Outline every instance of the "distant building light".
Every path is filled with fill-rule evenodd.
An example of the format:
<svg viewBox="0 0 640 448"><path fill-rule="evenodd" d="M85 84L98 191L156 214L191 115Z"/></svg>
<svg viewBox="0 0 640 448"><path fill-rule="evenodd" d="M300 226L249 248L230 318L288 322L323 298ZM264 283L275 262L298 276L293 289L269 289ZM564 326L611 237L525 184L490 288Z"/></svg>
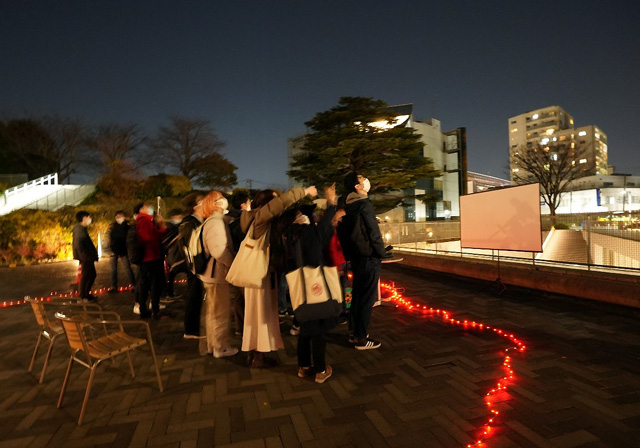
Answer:
<svg viewBox="0 0 640 448"><path fill-rule="evenodd" d="M583 164L586 163L587 163L587 159L580 159L579 163Z"/></svg>
<svg viewBox="0 0 640 448"><path fill-rule="evenodd" d="M517 128L513 128L511 131L511 133L513 133L518 132L518 129Z"/></svg>
<svg viewBox="0 0 640 448"><path fill-rule="evenodd" d="M545 145L549 142L549 138L543 138L540 143L544 145Z"/></svg>
<svg viewBox="0 0 640 448"><path fill-rule="evenodd" d="M538 114L534 114L532 117L533 120L538 119L539 115Z"/></svg>
<svg viewBox="0 0 640 448"><path fill-rule="evenodd" d="M554 132L554 130L550 128L551 129L547 129L546 134L549 135L553 134Z"/></svg>
<svg viewBox="0 0 640 448"><path fill-rule="evenodd" d="M552 157L553 160L556 161L558 160L558 154L553 154Z"/></svg>
<svg viewBox="0 0 640 448"><path fill-rule="evenodd" d="M587 132L586 134L586 131L582 131L577 134L580 136L586 136Z"/></svg>
<svg viewBox="0 0 640 448"><path fill-rule="evenodd" d="M554 142L557 141L557 137L553 137L553 139L552 139Z"/></svg>
<svg viewBox="0 0 640 448"><path fill-rule="evenodd" d="M600 139L600 134L596 132L595 134L595 138Z"/></svg>

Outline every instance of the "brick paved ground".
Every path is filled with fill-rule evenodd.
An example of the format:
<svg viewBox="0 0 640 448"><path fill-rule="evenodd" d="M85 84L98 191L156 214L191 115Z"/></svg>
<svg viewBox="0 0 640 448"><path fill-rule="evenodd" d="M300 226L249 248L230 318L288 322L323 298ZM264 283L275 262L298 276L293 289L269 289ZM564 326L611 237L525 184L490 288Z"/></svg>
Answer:
<svg viewBox="0 0 640 448"><path fill-rule="evenodd" d="M199 356L196 342L182 340L182 302L173 302L166 310L175 316L151 323L166 391L159 394L147 352L135 353L136 378L131 380L125 362L107 363L99 368L83 426L75 426L89 372L75 366L62 410L55 407L68 359L61 340L54 351L44 384L37 384L44 351L40 355L33 373L26 372L38 332L31 310L25 306L0 309L0 448L11 447L284 447L461 447L473 442L490 416L483 396L503 375L503 351L511 342L491 332L469 330L387 304L374 309L370 332L384 343L381 349L359 353L348 346L345 327L336 328L329 336L327 355L335 374L323 386L296 376L295 337L284 334L286 349L279 354L281 365L273 369L247 369L240 354L230 360ZM527 344L527 351L511 355L516 377L507 392L496 395L501 415L484 447L633 447L640 439L640 311L512 288L499 297L483 283L412 270L397 265L383 268L383 279L395 281L409 299L450 311L454 317L473 320L510 331ZM51 265L0 270L0 300L67 290L76 270L70 262ZM132 294L101 295L99 304L132 319ZM108 285L108 263L100 262L97 285ZM282 328L286 333L291 323L286 320Z"/></svg>

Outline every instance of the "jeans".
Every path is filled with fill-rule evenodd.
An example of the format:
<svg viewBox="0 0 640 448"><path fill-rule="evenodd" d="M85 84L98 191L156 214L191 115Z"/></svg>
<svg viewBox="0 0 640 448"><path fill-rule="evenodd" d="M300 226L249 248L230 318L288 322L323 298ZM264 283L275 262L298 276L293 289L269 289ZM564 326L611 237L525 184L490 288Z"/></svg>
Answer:
<svg viewBox="0 0 640 448"><path fill-rule="evenodd" d="M162 285L163 271L162 260L154 260L141 263L139 272L140 280L140 289L138 297L138 302L140 306L140 316L148 316L148 297L151 297L152 310L153 314L159 314L159 302Z"/></svg>
<svg viewBox="0 0 640 448"><path fill-rule="evenodd" d="M118 269L118 260L122 258L124 265L125 269L127 272L131 286L136 284L135 277L128 258L126 255L120 255L114 254L111 259L111 284L112 288L117 289L118 285L117 279Z"/></svg>
<svg viewBox="0 0 640 448"><path fill-rule="evenodd" d="M277 279L279 279L278 284L278 311L282 314L286 312L289 308L287 297L288 295L288 285L286 279L286 273L282 272Z"/></svg>
<svg viewBox="0 0 640 448"><path fill-rule="evenodd" d="M351 326L355 338L362 339L367 337L368 330L373 304L378 300L378 284L381 267L381 259L372 257L355 258L351 263L353 276L352 299L350 309L350 316Z"/></svg>
<svg viewBox="0 0 640 448"><path fill-rule="evenodd" d="M324 335L306 336L300 335L298 338L297 355L298 353L298 367L308 367L312 365L312 355L313 357L313 364L316 372L323 372L326 368L325 359L326 343Z"/></svg>

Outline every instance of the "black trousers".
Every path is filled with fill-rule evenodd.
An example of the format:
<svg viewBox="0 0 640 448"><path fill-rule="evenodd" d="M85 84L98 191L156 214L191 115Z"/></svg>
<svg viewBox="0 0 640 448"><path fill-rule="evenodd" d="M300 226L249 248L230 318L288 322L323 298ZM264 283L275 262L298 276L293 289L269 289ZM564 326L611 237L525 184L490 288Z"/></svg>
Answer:
<svg viewBox="0 0 640 448"><path fill-rule="evenodd" d="M298 336L298 344L297 348L298 362L298 367L308 367L312 365L312 355L313 357L313 364L316 372L323 372L326 368L325 358L326 346L326 342L324 335L304 336L302 334Z"/></svg>
<svg viewBox="0 0 640 448"><path fill-rule="evenodd" d="M187 274L187 294L185 306L185 313L184 320L185 334L192 335L200 335L200 320L203 297L203 286L201 280L189 271Z"/></svg>
<svg viewBox="0 0 640 448"><path fill-rule="evenodd" d="M354 259L351 263L353 276L352 299L350 309L350 316L351 326L355 338L360 339L368 337L367 336L373 304L378 300L378 285L381 267L381 259L372 257Z"/></svg>
<svg viewBox="0 0 640 448"><path fill-rule="evenodd" d="M156 315L159 311L159 301L162 288L162 282L164 277L162 260L154 260L141 263L139 275L140 279L140 286L137 299L140 306L140 315L144 316L148 315L148 300L150 295L152 307L152 312Z"/></svg>
<svg viewBox="0 0 640 448"><path fill-rule="evenodd" d="M80 262L81 270L81 277L79 285L79 294L81 298L87 298L90 296L90 292L97 275L94 261L87 262Z"/></svg>

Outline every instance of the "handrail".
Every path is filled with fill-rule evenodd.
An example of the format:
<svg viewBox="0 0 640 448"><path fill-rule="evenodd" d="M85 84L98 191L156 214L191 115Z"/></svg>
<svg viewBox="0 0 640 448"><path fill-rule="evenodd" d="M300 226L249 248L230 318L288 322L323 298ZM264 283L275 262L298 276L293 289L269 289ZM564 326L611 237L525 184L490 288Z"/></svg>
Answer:
<svg viewBox="0 0 640 448"><path fill-rule="evenodd" d="M30 189L37 186L44 185L58 185L58 173L56 172L27 182L20 185L15 186L8 189L4 192L5 198L9 198L8 197Z"/></svg>

